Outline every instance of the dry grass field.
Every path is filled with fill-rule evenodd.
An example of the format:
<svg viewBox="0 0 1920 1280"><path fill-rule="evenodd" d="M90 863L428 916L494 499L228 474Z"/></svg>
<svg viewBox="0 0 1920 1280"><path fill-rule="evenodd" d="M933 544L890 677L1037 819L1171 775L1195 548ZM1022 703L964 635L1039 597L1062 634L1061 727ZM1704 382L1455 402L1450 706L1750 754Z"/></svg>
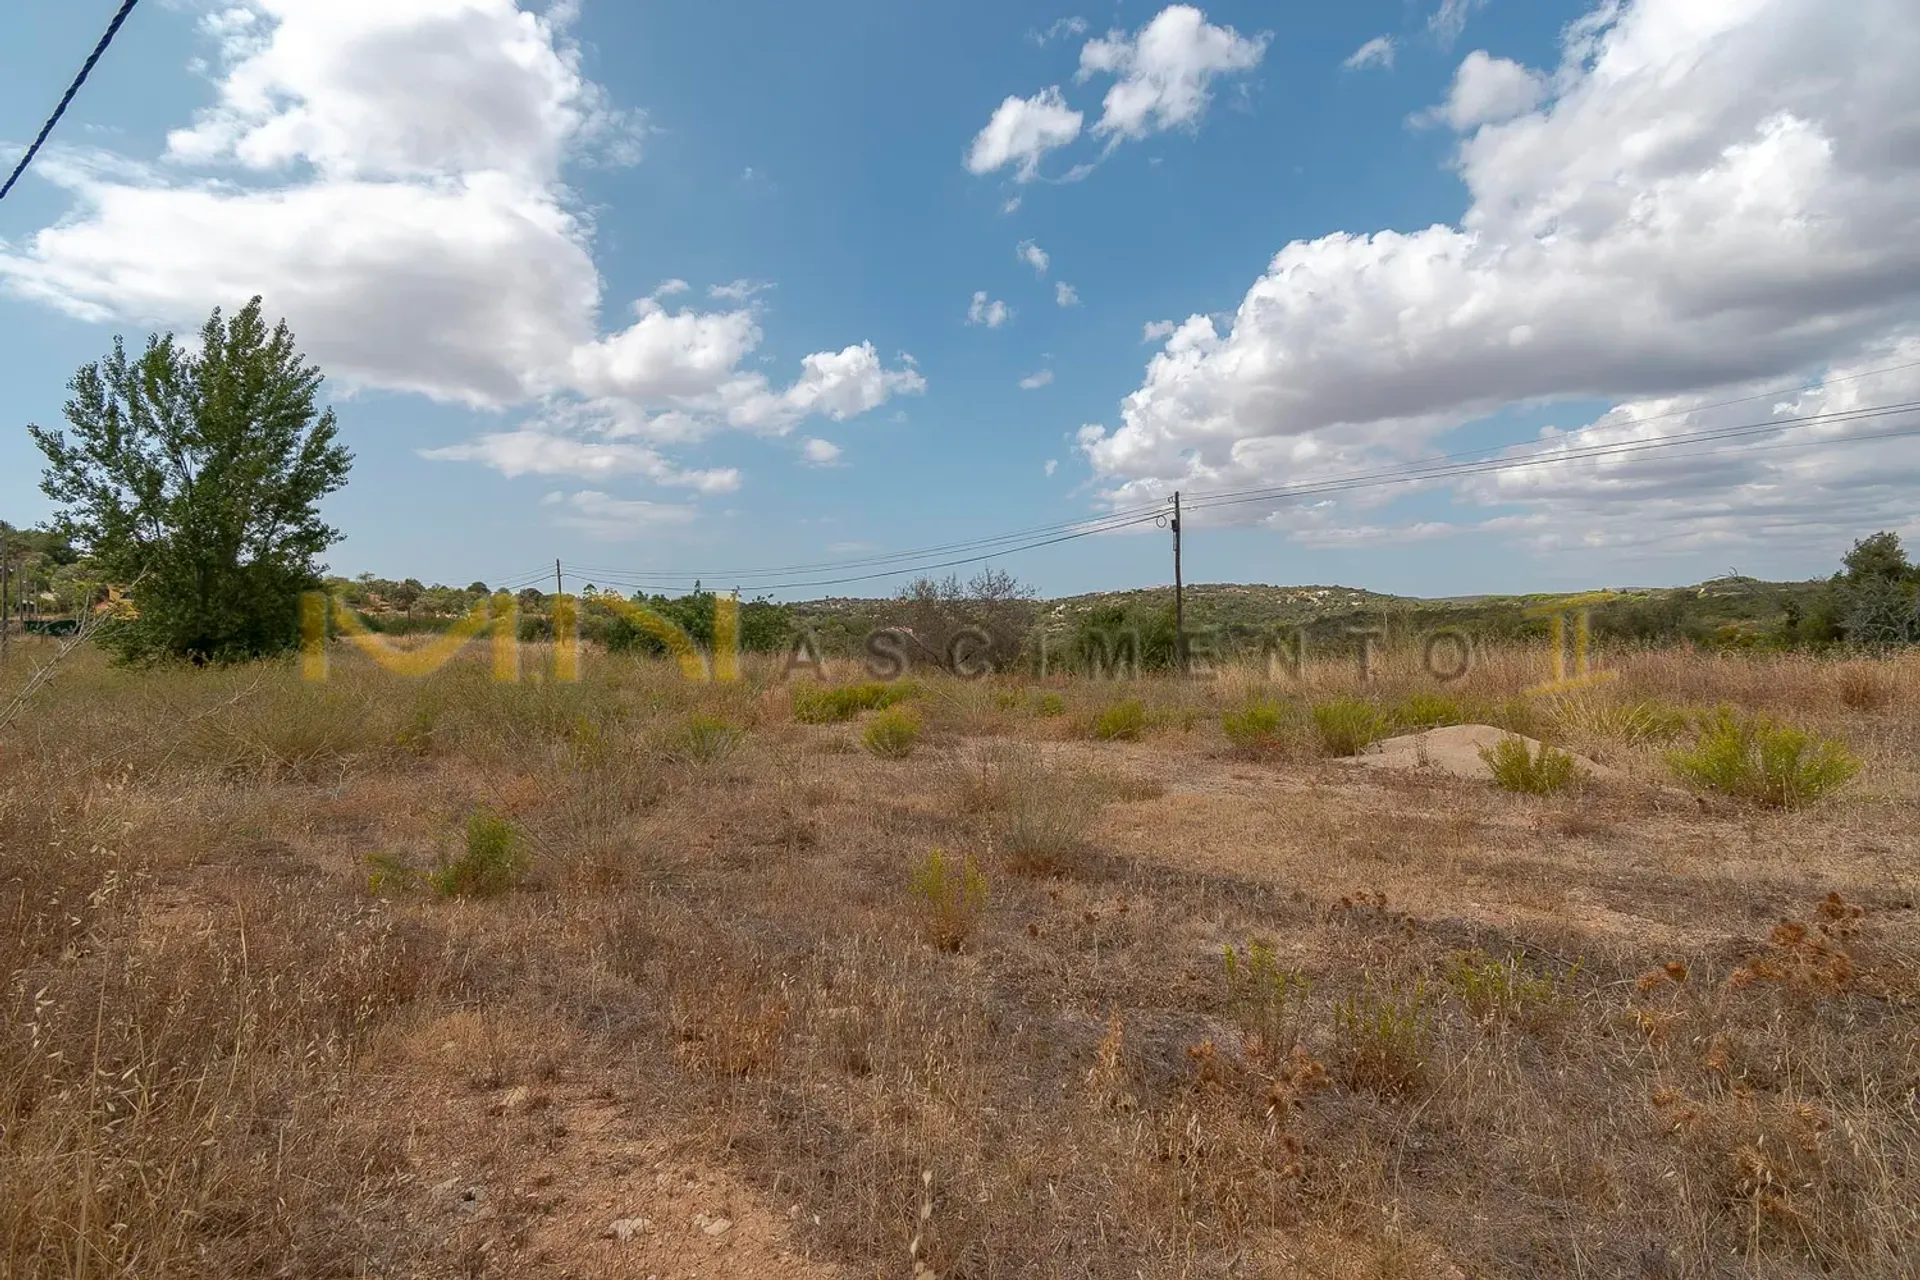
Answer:
<svg viewBox="0 0 1920 1280"><path fill-rule="evenodd" d="M1444 689L1390 654L1375 681L1331 665L1269 686L1249 671L1187 681L920 681L889 707L854 711L767 667L734 684L690 684L670 665L588 654L581 681L494 683L479 653L422 680L393 676L342 650L327 684L303 683L295 665L131 672L77 655L0 736L0 1274L16 1277L1528 1277L1891 1276L1920 1274L1920 661L1610 655L1605 684L1534 696L1545 654L1499 652ZM1539 796L1425 770L1361 769L1327 750L1362 701L1379 712L1367 732L1454 719L1500 725L1575 751L1612 772ZM1722 703L1844 742L1862 767L1832 794L1781 807L1684 783L1668 765ZM40 653L17 653L0 691L19 688Z"/></svg>

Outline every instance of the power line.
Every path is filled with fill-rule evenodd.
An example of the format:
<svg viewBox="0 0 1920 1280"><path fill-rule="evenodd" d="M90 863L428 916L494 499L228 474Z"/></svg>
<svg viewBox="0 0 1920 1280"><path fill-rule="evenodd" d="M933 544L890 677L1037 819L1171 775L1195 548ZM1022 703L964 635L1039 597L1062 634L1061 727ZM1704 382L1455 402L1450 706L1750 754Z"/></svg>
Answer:
<svg viewBox="0 0 1920 1280"><path fill-rule="evenodd" d="M906 560L917 560L927 556L978 550L988 547L1063 532L1070 532L1088 525L1126 517L1159 515L1163 509L1163 503L1151 503L1115 510L1104 515L1027 528L1010 533L965 539L956 542L865 557L753 569L713 569L677 571L661 576L721 580L732 582L781 574L871 567ZM571 572L601 573L628 572L616 566L587 566L568 564Z"/></svg>
<svg viewBox="0 0 1920 1280"><path fill-rule="evenodd" d="M0 199L4 199L34 158L109 45L136 4L138 0L124 0L101 38L60 100L57 106L4 184L0 186Z"/></svg>

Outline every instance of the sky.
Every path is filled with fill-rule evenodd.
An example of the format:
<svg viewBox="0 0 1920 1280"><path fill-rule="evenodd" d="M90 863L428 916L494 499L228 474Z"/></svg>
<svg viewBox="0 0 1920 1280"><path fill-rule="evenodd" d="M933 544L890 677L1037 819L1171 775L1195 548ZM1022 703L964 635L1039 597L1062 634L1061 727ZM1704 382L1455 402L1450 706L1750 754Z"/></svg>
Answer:
<svg viewBox="0 0 1920 1280"><path fill-rule="evenodd" d="M258 293L322 370L355 470L323 512L345 537L327 556L332 572L504 585L567 567L571 586L736 586L749 595L891 594L909 569L980 552L878 558L1029 530L1139 521L1097 536L1000 542L991 562L1052 595L1168 582L1171 540L1152 517L1180 490L1188 582L1336 583L1422 596L1685 583L1733 571L1776 579L1826 575L1853 540L1886 527L1920 539L1919 414L1864 414L1920 396L1920 24L1895 0L1355 0L1342 4L816 0L144 0L0 214L0 516L24 525L51 517L26 423L58 426L72 370L107 353L114 334L185 333ZM0 14L0 161L17 158L111 18L114 0L12 0ZM1498 464L1433 476L1434 458Z"/></svg>

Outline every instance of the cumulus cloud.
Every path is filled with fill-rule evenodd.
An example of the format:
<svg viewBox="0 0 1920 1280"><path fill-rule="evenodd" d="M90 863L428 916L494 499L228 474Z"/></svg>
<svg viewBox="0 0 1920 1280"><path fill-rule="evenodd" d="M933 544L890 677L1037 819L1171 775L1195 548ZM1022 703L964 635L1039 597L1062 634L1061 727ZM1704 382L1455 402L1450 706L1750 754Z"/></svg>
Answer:
<svg viewBox="0 0 1920 1280"><path fill-rule="evenodd" d="M1633 406L1707 404L1739 389L1837 373L1920 332L1920 81L1907 72L1920 56L1920 35L1901 0L1865 0L1839 11L1817 0L1766 0L1704 9L1685 0L1606 4L1566 30L1562 60L1534 109L1469 128L1457 161L1471 200L1461 223L1408 232L1340 233L1284 246L1226 321L1199 315L1144 335L1166 338L1113 428L1084 428L1079 443L1114 501L1138 501L1177 486L1199 489L1296 482L1428 454L1444 432L1506 406L1600 397L1648 432L1684 431L1688 416L1649 418ZM1839 461L1802 459L1765 472L1766 481L1725 487L1706 468L1656 454L1633 460L1632 471L1675 485L1675 519L1691 528L1761 529L1766 504L1811 509L1830 499L1817 472ZM1626 491L1572 481L1549 499L1543 478L1577 471L1531 468L1499 489L1473 489L1468 498L1552 505L1579 491L1593 496L1584 537L1601 539L1643 524L1643 504L1603 500ZM1892 475L1904 474L1909 444L1855 445ZM1861 394L1898 396L1884 384Z"/></svg>
<svg viewBox="0 0 1920 1280"><path fill-rule="evenodd" d="M965 164L969 171L980 176L1012 165L1016 182L1030 182L1038 175L1039 164L1047 152L1063 147L1080 137L1084 114L1068 107L1058 86L1051 86L1030 98L1008 95L970 145Z"/></svg>
<svg viewBox="0 0 1920 1280"><path fill-rule="evenodd" d="M483 462L509 477L531 475L602 477L638 477L666 486L686 488L705 494L729 493L740 486L740 474L736 469L684 470L674 465L651 446L626 441L581 438L552 423L530 422L510 431L488 433L460 444L422 451L423 456L439 460Z"/></svg>
<svg viewBox="0 0 1920 1280"><path fill-rule="evenodd" d="M1397 52L1395 39L1387 34L1368 40L1343 61L1342 66L1350 70L1358 70L1376 67L1388 69L1393 67Z"/></svg>
<svg viewBox="0 0 1920 1280"><path fill-rule="evenodd" d="M640 500L615 498L601 491L585 490L570 494L550 495L546 504L557 509L552 523L598 541L609 542L633 541L653 535L662 527L689 524L697 518L698 508L687 504L671 504Z"/></svg>
<svg viewBox="0 0 1920 1280"><path fill-rule="evenodd" d="M644 119L616 109L582 70L566 4L531 13L511 0L236 0L203 17L203 30L219 47L213 104L170 133L159 165L98 153L52 152L37 173L67 190L74 207L56 223L0 248L0 288L89 321L196 327L210 308L262 294L271 313L287 316L304 350L340 381L486 408L548 406L523 432L496 432L452 453L527 473L594 475L611 469L648 478L705 475L618 444L608 424L662 439L694 440L709 426L744 425L735 408L771 397L801 415L923 387L912 367L867 372L860 395L819 395L811 362L844 360L852 349L803 359L801 382L782 390L740 367L762 338L751 310L669 310L663 301L689 291L674 278L634 304L629 325L602 332L603 287L592 257L592 229L562 179L566 166L636 161ZM607 413L559 413L554 402L622 402ZM744 303L759 286L737 281L714 296Z"/></svg>
<svg viewBox="0 0 1920 1280"><path fill-rule="evenodd" d="M1018 382L1018 386L1024 390L1033 390L1050 384L1054 379L1054 372L1050 369L1044 368L1022 378Z"/></svg>
<svg viewBox="0 0 1920 1280"><path fill-rule="evenodd" d="M818 438L809 438L803 443L802 454L803 460L809 465L822 467L836 464L840 459L842 452L838 446L826 440Z"/></svg>
<svg viewBox="0 0 1920 1280"><path fill-rule="evenodd" d="M1079 296L1074 286L1062 281L1055 284L1055 300L1057 306L1065 308L1079 305Z"/></svg>
<svg viewBox="0 0 1920 1280"><path fill-rule="evenodd" d="M1146 322L1143 326L1142 335L1142 342L1152 342L1162 340L1172 335L1179 326L1176 322L1168 320Z"/></svg>
<svg viewBox="0 0 1920 1280"><path fill-rule="evenodd" d="M1270 39L1265 33L1247 39L1230 27L1212 25L1197 7L1178 4L1166 7L1132 36L1117 31L1082 48L1078 80L1101 74L1117 77L1103 99L1103 112L1093 131L1115 143L1177 128L1196 128L1210 104L1214 77L1250 70L1261 62Z"/></svg>
<svg viewBox="0 0 1920 1280"><path fill-rule="evenodd" d="M982 325L989 328L996 328L1013 319L1013 310L1002 300L990 300L986 291L980 290L972 295L967 315L967 323L971 325Z"/></svg>
<svg viewBox="0 0 1920 1280"><path fill-rule="evenodd" d="M1018 259L1033 268L1037 276L1044 276L1048 269L1050 261L1049 255L1032 240L1022 240L1016 247L1016 255Z"/></svg>
<svg viewBox="0 0 1920 1280"><path fill-rule="evenodd" d="M1054 475L1058 466L1058 461L1050 459L1045 462L1044 467L1044 474L1049 477Z"/></svg>
<svg viewBox="0 0 1920 1280"><path fill-rule="evenodd" d="M1458 66L1446 103L1415 115L1415 124L1444 123L1457 132L1467 132L1485 124L1500 123L1533 111L1547 94L1546 78L1512 60L1494 57L1483 51L1473 51Z"/></svg>

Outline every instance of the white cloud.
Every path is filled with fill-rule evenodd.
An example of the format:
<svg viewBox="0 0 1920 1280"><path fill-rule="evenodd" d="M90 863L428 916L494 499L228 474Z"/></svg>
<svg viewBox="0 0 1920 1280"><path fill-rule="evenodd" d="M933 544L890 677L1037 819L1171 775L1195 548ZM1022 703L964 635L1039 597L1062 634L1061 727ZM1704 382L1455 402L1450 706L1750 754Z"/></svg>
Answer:
<svg viewBox="0 0 1920 1280"><path fill-rule="evenodd" d="M287 316L303 350L340 382L496 409L542 402L541 420L471 442L468 457L553 474L594 474L608 466L642 475L706 475L608 445L617 430L688 441L715 425L763 426L735 417L736 404L769 398L785 406L773 425L925 386L916 370L869 370L862 394L820 394L811 362L840 360L860 347L803 358L801 383L779 390L739 366L762 340L751 310L668 311L661 301L688 291L673 278L636 303L628 327L602 333L603 286L592 257L592 227L562 177L567 164L632 162L643 127L583 74L563 4L532 13L507 0L233 0L202 19L220 49L213 105L169 135L162 164L56 149L36 172L70 192L74 208L51 226L0 247L0 288L90 321L197 327L210 308L262 294L270 314ZM596 405L594 413L559 413L555 404L570 397Z"/></svg>
<svg viewBox="0 0 1920 1280"><path fill-rule="evenodd" d="M1082 49L1078 79L1083 80L1100 73L1118 77L1103 99L1103 112L1093 131L1115 142L1125 138L1137 139L1171 129L1197 127L1210 103L1212 81L1216 76L1252 70L1262 60L1270 38L1266 33L1247 39L1232 28L1209 24L1202 11L1188 4L1169 5L1132 36L1118 31L1087 43Z"/></svg>
<svg viewBox="0 0 1920 1280"><path fill-rule="evenodd" d="M1174 321L1168 320L1148 322L1144 324L1142 334L1142 342L1152 342L1162 340L1172 335L1179 326Z"/></svg>
<svg viewBox="0 0 1920 1280"><path fill-rule="evenodd" d="M1048 151L1068 145L1080 136L1083 114L1068 107L1058 86L1052 86L1027 99L1010 94L994 112L989 121L972 142L965 163L969 171L980 176L1012 165L1016 182L1029 182L1037 176L1039 163Z"/></svg>
<svg viewBox="0 0 1920 1280"><path fill-rule="evenodd" d="M690 524L699 514L694 506L682 504L666 504L642 500L618 499L600 491L585 490L542 504L561 508L552 523L598 541L613 542L637 540L652 534L663 526Z"/></svg>
<svg viewBox="0 0 1920 1280"><path fill-rule="evenodd" d="M1414 124L1442 122L1457 132L1468 132L1484 124L1500 123L1528 113L1538 106L1549 90L1544 77L1515 62L1475 50L1458 66L1446 103L1415 115Z"/></svg>
<svg viewBox="0 0 1920 1280"><path fill-rule="evenodd" d="M1037 276L1045 277L1050 261L1049 255L1032 240L1022 240L1016 247L1016 255L1018 259L1033 268Z"/></svg>
<svg viewBox="0 0 1920 1280"><path fill-rule="evenodd" d="M1057 460L1050 459L1045 462L1044 467L1044 474L1049 477L1053 476L1057 470L1058 464Z"/></svg>
<svg viewBox="0 0 1920 1280"><path fill-rule="evenodd" d="M748 301L763 292L769 291L775 287L772 282L742 278L728 283L710 286L707 292L710 297L714 299L738 303Z"/></svg>
<svg viewBox="0 0 1920 1280"><path fill-rule="evenodd" d="M1018 382L1019 387L1024 390L1033 390L1050 384L1054 379L1054 372L1050 369L1044 368L1022 378Z"/></svg>
<svg viewBox="0 0 1920 1280"><path fill-rule="evenodd" d="M996 328L1013 319L1014 312L1003 300L989 300L986 290L980 290L972 295L967 315L967 323L971 325L983 325L989 328Z"/></svg>
<svg viewBox="0 0 1920 1280"><path fill-rule="evenodd" d="M1485 7L1489 0L1441 0L1440 4L1428 21L1428 27L1443 49L1450 49L1463 33L1473 11Z"/></svg>
<svg viewBox="0 0 1920 1280"><path fill-rule="evenodd" d="M691 471L678 468L650 446L625 441L584 439L564 432L553 425L533 422L511 431L489 433L457 445L419 451L423 457L438 460L483 462L511 478L526 475L558 475L588 477L637 476L665 486L687 488L705 494L728 493L740 487L740 473L733 468Z"/></svg>
<svg viewBox="0 0 1920 1280"><path fill-rule="evenodd" d="M1566 31L1563 58L1536 110L1473 129L1461 142L1457 166L1471 198L1462 222L1410 232L1340 233L1286 245L1224 323L1198 314L1169 332L1115 428L1085 428L1079 443L1115 502L1140 501L1177 486L1202 489L1296 482L1429 454L1445 431L1509 405L1602 397L1637 421L1635 405L1708 402L1740 388L1851 367L1920 333L1920 108L1920 35L1903 0L1862 0L1841 10L1819 0L1771 0L1703 7L1686 0L1605 5ZM1634 464L1673 490L1672 528L1756 532L1764 505L1840 515L1820 467L1865 466L1868 474L1906 475L1914 447L1893 442L1855 445L1859 463L1814 457L1774 467L1730 490L1710 467L1653 454ZM1644 521L1643 500L1604 502L1623 488L1573 486L1549 500L1532 469L1486 498L1546 504L1587 492L1584 539L1630 536ZM1682 430L1685 416L1642 425L1651 432Z"/></svg>
<svg viewBox="0 0 1920 1280"><path fill-rule="evenodd" d="M1021 196L1014 195L1004 202L1001 209L1002 214L1010 215L1018 211L1022 203Z"/></svg>
<svg viewBox="0 0 1920 1280"><path fill-rule="evenodd" d="M1079 305L1079 297L1074 286L1065 282L1056 282L1055 291L1055 297L1056 305L1060 307L1071 307Z"/></svg>
<svg viewBox="0 0 1920 1280"><path fill-rule="evenodd" d="M920 394L926 382L909 357L902 357L903 368L886 369L871 343L864 343L835 352L816 352L803 358L801 378L783 390L775 392L761 374L738 375L718 389L717 399L731 425L783 435L805 417L817 415L840 421L877 408L896 395Z"/></svg>
<svg viewBox="0 0 1920 1280"><path fill-rule="evenodd" d="M1030 32L1030 38L1035 43L1043 46L1059 38L1076 38L1085 34L1089 27L1087 20L1077 16L1059 18L1044 31Z"/></svg>
<svg viewBox="0 0 1920 1280"><path fill-rule="evenodd" d="M802 454L803 460L809 465L822 467L836 464L840 459L842 452L838 446L826 440L818 438L810 438L803 442Z"/></svg>
<svg viewBox="0 0 1920 1280"><path fill-rule="evenodd" d="M1342 66L1353 71L1375 67L1391 69L1395 62L1397 46L1393 36L1383 35L1368 40L1343 61Z"/></svg>

